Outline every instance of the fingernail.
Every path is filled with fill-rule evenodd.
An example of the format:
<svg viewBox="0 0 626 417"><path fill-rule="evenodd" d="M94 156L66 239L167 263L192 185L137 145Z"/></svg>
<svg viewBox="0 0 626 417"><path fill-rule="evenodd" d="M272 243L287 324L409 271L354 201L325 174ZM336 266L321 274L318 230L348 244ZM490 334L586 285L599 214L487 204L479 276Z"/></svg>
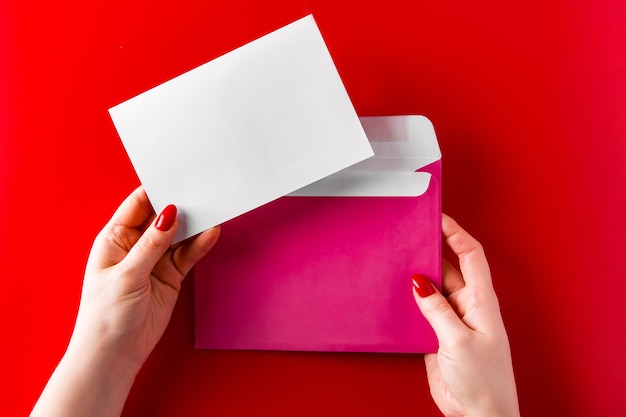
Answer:
<svg viewBox="0 0 626 417"><path fill-rule="evenodd" d="M435 290L432 284L428 278L421 274L415 274L412 276L413 286L420 297L424 298L429 296L435 293Z"/></svg>
<svg viewBox="0 0 626 417"><path fill-rule="evenodd" d="M155 226L158 230L166 232L170 230L174 223L176 219L177 210L175 205L168 205L161 213L157 219Z"/></svg>

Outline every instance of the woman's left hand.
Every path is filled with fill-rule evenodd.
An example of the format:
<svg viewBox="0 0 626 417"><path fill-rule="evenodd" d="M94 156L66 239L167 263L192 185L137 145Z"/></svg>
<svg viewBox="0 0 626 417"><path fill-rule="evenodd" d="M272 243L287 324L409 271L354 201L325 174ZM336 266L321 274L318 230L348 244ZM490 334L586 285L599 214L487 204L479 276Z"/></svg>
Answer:
<svg viewBox="0 0 626 417"><path fill-rule="evenodd" d="M170 246L178 226L175 205L167 206L157 218L143 188L139 187L123 202L111 219L95 239L87 264L77 324L72 338L75 343L83 339L91 344L96 339L127 360L128 366L140 368L162 335L169 322L183 280L194 264L210 250L219 236L219 228L213 228L177 245Z"/></svg>
<svg viewBox="0 0 626 417"><path fill-rule="evenodd" d="M171 245L177 228L176 207L168 205L157 218L142 186L138 187L121 205L108 223L95 239L86 267L81 300L76 323L67 351L49 381L30 416L119 416L137 373L163 334L168 324L184 278L194 264L210 250L219 236L219 228L213 228L179 244Z"/></svg>

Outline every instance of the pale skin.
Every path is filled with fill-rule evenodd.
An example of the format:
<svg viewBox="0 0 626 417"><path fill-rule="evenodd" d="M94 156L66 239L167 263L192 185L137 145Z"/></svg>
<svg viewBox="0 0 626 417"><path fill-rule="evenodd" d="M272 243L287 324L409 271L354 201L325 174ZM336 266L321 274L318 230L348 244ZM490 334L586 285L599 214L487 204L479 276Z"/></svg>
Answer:
<svg viewBox="0 0 626 417"><path fill-rule="evenodd" d="M444 239L459 259L460 272L445 261L443 268L443 295L431 286L432 295L420 296L419 286L414 285L414 297L420 309L435 331L439 342L438 353L424 355L431 394L435 402L445 416L516 417L520 415L509 345L498 302L492 283L489 267L481 244L466 232L450 217L443 215L442 227Z"/></svg>
<svg viewBox="0 0 626 417"><path fill-rule="evenodd" d="M157 230L155 214L141 186L125 200L95 240L87 264L77 322L67 350L32 412L31 416L119 416L137 373L162 335L170 319L183 279L193 265L207 253L218 238L219 229L211 229L182 244L170 246L178 225L176 220L168 231Z"/></svg>
<svg viewBox="0 0 626 417"><path fill-rule="evenodd" d="M125 200L95 240L87 263L80 306L75 328L66 352L31 413L31 417L80 416L119 416L138 372L167 327L183 280L193 265L211 249L219 235L219 228L213 228L177 245L171 246L178 224L174 218L164 226L165 209L161 216L156 216L141 186ZM449 245L459 256L462 275L448 265L444 266L444 289L447 299L430 285L433 294L423 297L414 289L416 302L437 333L440 345L439 352L425 356L431 394L445 416L519 416L517 398L507 338L492 285L488 266L480 245L451 219L444 215L443 232Z"/></svg>

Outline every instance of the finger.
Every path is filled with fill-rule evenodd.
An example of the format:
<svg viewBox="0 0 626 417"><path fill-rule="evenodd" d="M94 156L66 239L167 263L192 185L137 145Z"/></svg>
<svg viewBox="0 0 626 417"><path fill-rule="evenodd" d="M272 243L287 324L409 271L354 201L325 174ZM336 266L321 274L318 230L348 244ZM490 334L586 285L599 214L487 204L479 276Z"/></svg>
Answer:
<svg viewBox="0 0 626 417"><path fill-rule="evenodd" d="M442 266L443 271L442 276L443 276L442 280L443 294L447 296L465 287L465 282L462 276L457 269L444 259Z"/></svg>
<svg viewBox="0 0 626 417"><path fill-rule="evenodd" d="M462 276L466 284L480 288L492 288L491 277L489 267L481 244L462 228L451 218L443 213L442 220L442 231L447 244L459 258L459 264Z"/></svg>
<svg viewBox="0 0 626 417"><path fill-rule="evenodd" d="M420 310L435 332L441 345L444 341L455 340L466 332L468 329L450 305L444 296L438 292L432 283L423 275L415 274L413 277L413 293L415 301Z"/></svg>
<svg viewBox="0 0 626 417"><path fill-rule="evenodd" d="M124 226L124 227L141 229L145 225L147 220L154 216L154 210L144 190L143 186L139 186L123 201L112 217L110 223Z"/></svg>
<svg viewBox="0 0 626 417"><path fill-rule="evenodd" d="M153 210L142 187L141 186L136 189L122 202L109 221L99 233L94 242L91 254L96 254L99 256L90 256L87 267L105 268L118 263L126 256L128 251L133 247L140 237L144 228L144 224L150 222L154 214Z"/></svg>
<svg viewBox="0 0 626 417"><path fill-rule="evenodd" d="M173 251L172 260L176 268L181 274L184 277L197 262L209 252L216 242L220 234L220 227L218 226L205 231L186 242L175 250Z"/></svg>
<svg viewBox="0 0 626 417"><path fill-rule="evenodd" d="M145 231L134 246L130 250L122 262L128 267L134 269L137 274L150 274L159 260L169 248L177 230L178 223L176 217L177 208L173 205L169 205L163 211L151 224Z"/></svg>

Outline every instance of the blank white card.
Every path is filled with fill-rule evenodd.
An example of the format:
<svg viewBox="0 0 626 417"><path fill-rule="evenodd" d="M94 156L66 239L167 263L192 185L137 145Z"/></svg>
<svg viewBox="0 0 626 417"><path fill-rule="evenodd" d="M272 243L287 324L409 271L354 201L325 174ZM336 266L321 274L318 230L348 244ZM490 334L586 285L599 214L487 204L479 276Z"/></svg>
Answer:
<svg viewBox="0 0 626 417"><path fill-rule="evenodd" d="M367 158L374 155L365 134L313 17L309 15L114 107L109 112L134 167L157 213L171 202L179 208L179 227L175 242L215 226Z"/></svg>

